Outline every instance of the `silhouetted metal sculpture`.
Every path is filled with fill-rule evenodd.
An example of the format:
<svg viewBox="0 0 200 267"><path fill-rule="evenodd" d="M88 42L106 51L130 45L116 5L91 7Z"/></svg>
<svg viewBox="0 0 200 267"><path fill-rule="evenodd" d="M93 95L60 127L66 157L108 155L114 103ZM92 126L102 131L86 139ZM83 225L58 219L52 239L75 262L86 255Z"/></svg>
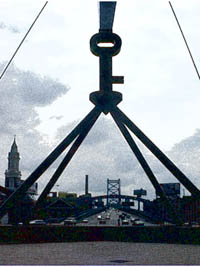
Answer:
<svg viewBox="0 0 200 267"><path fill-rule="evenodd" d="M38 179L47 169L61 154L71 143L72 146L55 172L40 196L36 204L35 209L40 208L47 195L55 184L62 173L87 135L90 130L95 123L101 113L107 114L110 113L127 142L158 194L168 208L171 215L175 223L180 223L181 221L176 215L162 188L161 187L152 171L129 132L128 129L137 136L140 141L157 157L160 161L196 199L200 199L200 191L150 139L116 106L122 101L122 94L112 90L112 85L116 83L123 83L123 76L112 76L112 57L118 54L121 48L121 38L116 34L112 32L113 21L115 12L116 2L100 2L100 28L98 33L92 36L90 43L90 48L92 53L99 57L100 75L100 90L90 94L90 100L95 106L93 109L56 148L49 155L24 182L0 207L0 217L7 213L8 209L13 207L15 203L18 199L23 197L25 193ZM111 47L101 46L105 43L112 43Z"/></svg>

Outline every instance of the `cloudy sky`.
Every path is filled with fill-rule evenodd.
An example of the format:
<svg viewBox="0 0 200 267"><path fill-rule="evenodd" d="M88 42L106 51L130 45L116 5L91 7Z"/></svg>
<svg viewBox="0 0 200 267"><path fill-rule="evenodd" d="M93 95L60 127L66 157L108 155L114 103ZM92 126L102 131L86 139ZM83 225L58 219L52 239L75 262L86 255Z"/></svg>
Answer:
<svg viewBox="0 0 200 267"><path fill-rule="evenodd" d="M89 100L89 93L98 90L98 58L91 53L89 47L89 41L92 35L98 32L99 26L98 1L94 0L58 1L50 0L16 56L13 63L0 81L1 96L0 101L0 135L1 141L0 166L1 174L0 183L4 184L4 172L7 167L7 154L13 139L13 135L17 134L17 141L21 156L20 164L24 180L47 155L94 106ZM113 31L122 37L122 46L120 54L113 59L113 75L123 75L125 80L124 85L115 85L114 90L120 91L123 95L123 101L119 106L147 136L177 164L196 185L200 187L199 176L199 130L200 94L199 81L171 10L168 1L148 0L118 0L117 4ZM84 175L89 173L90 181L90 190L96 194L106 192L106 179L122 179L122 193L132 194L132 190L143 187L153 194L153 189L116 128L109 116L102 116L67 169L58 182L60 190L84 192ZM0 0L0 33L1 37L0 48L1 53L0 62L1 72L16 49L45 2L40 0ZM190 47L198 68L199 66L200 22L199 18L200 2L193 0L189 1L171 0ZM140 145L156 174L159 181L166 182L176 182L152 156ZM57 162L39 182L40 189L42 189L58 163Z"/></svg>

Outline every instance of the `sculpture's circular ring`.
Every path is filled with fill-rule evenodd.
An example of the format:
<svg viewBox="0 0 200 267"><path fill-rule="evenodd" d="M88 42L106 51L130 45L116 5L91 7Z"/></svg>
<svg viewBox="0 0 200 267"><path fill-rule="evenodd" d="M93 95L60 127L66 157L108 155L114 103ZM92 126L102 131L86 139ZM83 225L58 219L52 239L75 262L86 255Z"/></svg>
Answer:
<svg viewBox="0 0 200 267"><path fill-rule="evenodd" d="M117 55L120 51L122 42L120 37L118 35L111 32L99 32L91 37L90 42L90 49L93 54L97 56L113 56ZM114 45L111 47L101 47L97 45L100 43L111 43Z"/></svg>

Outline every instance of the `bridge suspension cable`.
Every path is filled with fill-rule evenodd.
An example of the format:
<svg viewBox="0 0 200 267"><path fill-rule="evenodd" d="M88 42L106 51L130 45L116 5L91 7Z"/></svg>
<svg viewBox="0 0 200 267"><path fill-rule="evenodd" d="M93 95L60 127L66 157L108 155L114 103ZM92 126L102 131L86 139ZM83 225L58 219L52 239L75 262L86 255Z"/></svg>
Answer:
<svg viewBox="0 0 200 267"><path fill-rule="evenodd" d="M179 22L175 12L172 5L170 1L169 0L169 4L173 13L179 28L185 43L187 48L193 64L199 79L200 79L200 75L198 71L197 67L194 60L190 49L185 37Z"/></svg>
<svg viewBox="0 0 200 267"><path fill-rule="evenodd" d="M33 27L39 17L46 6L48 2L47 0L46 2L40 11L35 19L31 25L29 29L20 43L14 53L4 69L1 74L0 78L1 80L4 75L9 66L17 53L21 46L25 40L27 36Z"/></svg>

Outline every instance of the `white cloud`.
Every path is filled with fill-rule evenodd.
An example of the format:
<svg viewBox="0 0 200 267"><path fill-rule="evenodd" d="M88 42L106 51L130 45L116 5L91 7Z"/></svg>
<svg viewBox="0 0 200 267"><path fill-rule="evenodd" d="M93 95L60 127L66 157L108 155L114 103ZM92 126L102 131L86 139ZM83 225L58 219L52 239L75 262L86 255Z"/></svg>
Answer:
<svg viewBox="0 0 200 267"><path fill-rule="evenodd" d="M1 153L0 157L1 181L3 184L3 174L7 164L6 160L14 135L17 135L17 140L21 154L23 159L21 163L22 169L25 175L33 171L50 150L50 147L47 145L48 141L46 137L41 135L35 128L41 123L37 112L35 108L39 106L44 106L50 104L68 91L68 88L59 82L47 77L42 77L39 75L33 73L20 70L15 66L11 64L6 74L1 81L0 94L1 92L0 105L0 125ZM2 71L6 63L5 62L0 64L0 70Z"/></svg>

